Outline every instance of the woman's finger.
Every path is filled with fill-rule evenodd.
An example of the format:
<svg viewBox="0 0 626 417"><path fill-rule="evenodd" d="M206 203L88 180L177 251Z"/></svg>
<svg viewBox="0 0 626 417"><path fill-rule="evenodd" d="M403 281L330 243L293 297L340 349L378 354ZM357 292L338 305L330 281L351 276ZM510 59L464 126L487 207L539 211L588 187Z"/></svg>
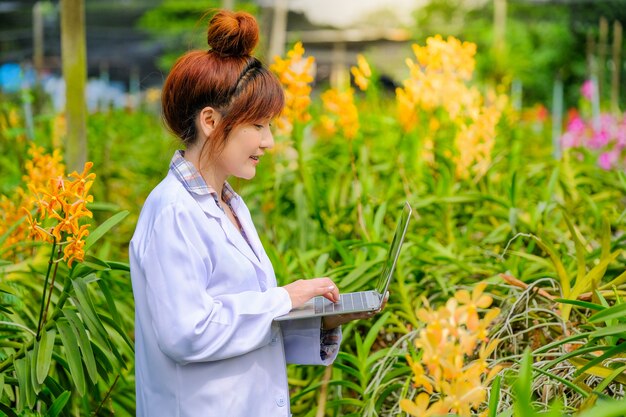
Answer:
<svg viewBox="0 0 626 417"><path fill-rule="evenodd" d="M327 299L333 302L338 302L339 300L339 291L335 284L328 280L332 283L329 285L325 285L320 288L319 287L319 292L314 295L321 295L325 297Z"/></svg>
<svg viewBox="0 0 626 417"><path fill-rule="evenodd" d="M325 298L334 303L339 301L339 297L338 296L336 297L334 293L329 291L321 295Z"/></svg>

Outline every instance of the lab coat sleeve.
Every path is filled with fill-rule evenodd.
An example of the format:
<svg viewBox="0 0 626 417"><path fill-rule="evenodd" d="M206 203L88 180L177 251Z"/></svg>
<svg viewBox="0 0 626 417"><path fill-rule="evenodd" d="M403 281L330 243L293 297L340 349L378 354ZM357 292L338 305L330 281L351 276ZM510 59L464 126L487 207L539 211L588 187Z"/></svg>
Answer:
<svg viewBox="0 0 626 417"><path fill-rule="evenodd" d="M220 360L245 354L269 343L271 338L271 323L274 318L291 310L291 301L285 288L271 288L264 292L256 291L245 291L234 294L211 296L206 289L212 269L209 256L201 256L198 249L205 243L189 212L175 206L165 208L159 215L140 261L146 281L147 302L152 320L152 327L161 350L175 361L183 363Z"/></svg>
<svg viewBox="0 0 626 417"><path fill-rule="evenodd" d="M320 350L320 333L321 319L318 317L307 319L291 320L281 322L281 328L283 335L287 363L311 365L329 365L333 363L338 353L339 349L336 350L334 354L322 361ZM339 336L339 345L341 341L341 330Z"/></svg>

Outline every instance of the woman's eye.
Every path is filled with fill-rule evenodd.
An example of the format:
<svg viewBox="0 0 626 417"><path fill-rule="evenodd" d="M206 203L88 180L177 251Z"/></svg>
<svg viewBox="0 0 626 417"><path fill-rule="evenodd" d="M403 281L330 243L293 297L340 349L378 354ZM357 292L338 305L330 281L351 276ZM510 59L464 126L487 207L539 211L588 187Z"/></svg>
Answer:
<svg viewBox="0 0 626 417"><path fill-rule="evenodd" d="M254 126L258 129L262 129L264 126L260 124L255 124Z"/></svg>

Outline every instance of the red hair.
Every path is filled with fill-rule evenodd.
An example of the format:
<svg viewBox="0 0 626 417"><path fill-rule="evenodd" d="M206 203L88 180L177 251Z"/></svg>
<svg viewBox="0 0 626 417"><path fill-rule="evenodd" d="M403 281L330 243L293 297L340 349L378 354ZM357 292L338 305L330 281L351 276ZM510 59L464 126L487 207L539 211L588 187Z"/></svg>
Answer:
<svg viewBox="0 0 626 417"><path fill-rule="evenodd" d="M212 107L222 114L222 119L206 144L212 155L218 154L225 144L231 130L238 125L275 117L282 111L284 104L284 94L278 79L256 58L251 55L258 42L259 30L255 17L245 12L232 12L223 10L216 13L210 21L207 33L208 51L191 51L180 57L172 68L164 84L162 96L162 109L164 119L169 129L187 146L194 144L197 139L195 120L199 112L205 107Z"/></svg>

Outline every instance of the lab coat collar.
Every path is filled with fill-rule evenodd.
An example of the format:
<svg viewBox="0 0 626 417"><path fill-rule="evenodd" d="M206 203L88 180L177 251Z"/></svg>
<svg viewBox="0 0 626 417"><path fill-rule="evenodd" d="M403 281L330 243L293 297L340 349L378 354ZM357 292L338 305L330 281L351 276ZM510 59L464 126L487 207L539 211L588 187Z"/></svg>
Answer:
<svg viewBox="0 0 626 417"><path fill-rule="evenodd" d="M185 188L198 203L205 214L217 220L228 241L240 251L261 273L264 278L259 280L259 284L262 290L266 291L269 276L268 269L273 270L269 259L263 259L263 249L247 209L241 198L232 188L228 182L224 183L224 192L228 193L229 203L236 215L250 243L248 243L241 233L233 224L219 205L215 190L206 183L193 165L184 159L183 151L178 151L174 154L170 168L170 172Z"/></svg>
<svg viewBox="0 0 626 417"><path fill-rule="evenodd" d="M226 215L215 203L211 195L196 195L194 197L201 207L205 214L216 219L219 223L229 241L233 245L254 264L262 269L259 258L253 251L251 247L246 241L241 233L232 223ZM239 213L238 206L239 201L237 203L232 205L246 233L251 242L257 238L249 230L250 228L247 221L242 221L242 217ZM235 199L239 200L238 195Z"/></svg>

